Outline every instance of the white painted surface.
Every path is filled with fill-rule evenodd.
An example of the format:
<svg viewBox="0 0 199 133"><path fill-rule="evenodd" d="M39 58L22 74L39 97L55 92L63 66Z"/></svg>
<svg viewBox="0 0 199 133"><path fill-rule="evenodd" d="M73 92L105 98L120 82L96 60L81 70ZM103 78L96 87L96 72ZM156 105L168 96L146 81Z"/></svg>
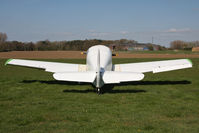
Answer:
<svg viewBox="0 0 199 133"><path fill-rule="evenodd" d="M103 80L105 84L116 83L124 82L133 81L138 81L143 79L144 78L144 74L140 73L130 72L119 72L109 71L105 71L103 75Z"/></svg>
<svg viewBox="0 0 199 133"><path fill-rule="evenodd" d="M144 74L142 73L151 72L155 73L188 68L192 67L192 63L187 59L170 60L164 61L145 62L137 63L120 64L112 65L112 53L111 51L108 47L100 45L98 45L90 48L89 48L87 52L86 65L82 64L59 63L53 62L40 61L28 60L16 59L8 60L7 64L23 66L37 68L45 69L45 71L52 72L54 73L53 76L56 80L66 81L87 82L93 83L95 86L99 88L106 84L125 82L132 81L138 81L143 79L144 78Z"/></svg>
<svg viewBox="0 0 199 133"><path fill-rule="evenodd" d="M98 66L96 65L98 64L97 61L98 49L100 53L100 68L102 68L102 70L109 70L109 72L112 68L112 53L110 49L108 47L100 45L95 45L97 46L94 46L88 49L87 54L86 63L87 61L87 66L88 70L98 71L97 70Z"/></svg>
<svg viewBox="0 0 199 133"><path fill-rule="evenodd" d="M141 72L139 73L153 72L153 73L169 71L174 70L182 69L187 68L191 68L192 66L192 65L188 59L179 59L177 60L173 60L159 61L147 62L135 63L121 64L117 64L116 63L115 68L118 68L114 70L116 71L127 72Z"/></svg>
<svg viewBox="0 0 199 133"><path fill-rule="evenodd" d="M92 71L88 71L86 72L70 72L58 73L54 73L53 76L56 80L64 81L68 81L83 82L88 82L93 83L95 79L96 75L96 72Z"/></svg>
<svg viewBox="0 0 199 133"><path fill-rule="evenodd" d="M50 62L42 61L26 60L18 59L14 59L9 62L8 63L8 64L15 65L30 67L37 68L45 69L45 71L52 72L63 72L70 71L77 72L79 70L79 66L78 64L62 63ZM84 66L86 67L85 64Z"/></svg>

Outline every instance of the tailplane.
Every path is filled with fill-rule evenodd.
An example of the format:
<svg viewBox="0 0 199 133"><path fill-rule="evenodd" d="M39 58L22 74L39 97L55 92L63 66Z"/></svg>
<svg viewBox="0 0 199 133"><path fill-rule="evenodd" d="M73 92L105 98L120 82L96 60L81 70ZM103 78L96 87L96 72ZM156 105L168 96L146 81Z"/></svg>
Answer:
<svg viewBox="0 0 199 133"><path fill-rule="evenodd" d="M65 81L81 82L86 82L93 83L96 77L96 72L94 71L87 71L85 72L68 72L58 73L54 73L53 76L56 80Z"/></svg>
<svg viewBox="0 0 199 133"><path fill-rule="evenodd" d="M104 76L102 77L105 84L118 83L122 82L135 81L139 81L143 79L144 78L144 74L140 73L130 72L122 72L108 71L104 71L106 72L102 75Z"/></svg>

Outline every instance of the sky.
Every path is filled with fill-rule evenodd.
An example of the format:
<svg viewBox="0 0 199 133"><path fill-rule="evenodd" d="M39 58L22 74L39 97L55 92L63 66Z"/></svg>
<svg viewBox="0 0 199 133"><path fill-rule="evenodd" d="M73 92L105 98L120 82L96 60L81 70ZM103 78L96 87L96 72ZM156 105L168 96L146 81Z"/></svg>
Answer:
<svg viewBox="0 0 199 133"><path fill-rule="evenodd" d="M199 0L0 0L0 32L6 33L9 41L17 40L18 41L28 42L32 41L34 42L47 39L51 41L72 40L98 39L115 40L124 38L138 41L144 43L151 43L153 38L153 43L168 47L171 41L175 40L192 41L199 40Z"/></svg>

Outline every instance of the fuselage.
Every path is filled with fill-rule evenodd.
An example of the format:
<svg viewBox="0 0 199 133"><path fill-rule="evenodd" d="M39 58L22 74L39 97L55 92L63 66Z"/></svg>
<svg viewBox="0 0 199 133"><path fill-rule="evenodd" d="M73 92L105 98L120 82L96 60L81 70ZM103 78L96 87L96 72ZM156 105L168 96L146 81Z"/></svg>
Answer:
<svg viewBox="0 0 199 133"><path fill-rule="evenodd" d="M104 70L109 71L113 70L112 69L112 52L108 47L101 45L97 45L95 46L94 46L88 49L87 54L87 58L86 63L88 72L89 71L96 71L97 73L98 69L98 60L99 58L100 72L106 71Z"/></svg>
<svg viewBox="0 0 199 133"><path fill-rule="evenodd" d="M98 45L94 46L88 49L87 54L87 58L86 63L87 67L87 71L95 71L96 73L96 78L94 83L93 84L98 88L102 87L104 84L102 77L102 75L103 75L105 71L112 71L112 52L108 47L101 45Z"/></svg>

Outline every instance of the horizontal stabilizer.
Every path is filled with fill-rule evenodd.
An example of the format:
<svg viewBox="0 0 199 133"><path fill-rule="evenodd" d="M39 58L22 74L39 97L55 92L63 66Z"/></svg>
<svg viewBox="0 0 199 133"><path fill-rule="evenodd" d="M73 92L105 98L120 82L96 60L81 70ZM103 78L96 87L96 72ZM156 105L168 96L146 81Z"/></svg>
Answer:
<svg viewBox="0 0 199 133"><path fill-rule="evenodd" d="M93 83L96 77L96 72L92 71L89 71L85 72L70 72L58 73L54 73L53 76L56 80L64 81L68 81L81 82L88 82Z"/></svg>
<svg viewBox="0 0 199 133"><path fill-rule="evenodd" d="M138 81L143 79L144 78L144 74L140 73L128 72L121 72L109 71L105 71L105 73L103 75L103 79L104 83L108 84L115 83L125 82L132 81Z"/></svg>

